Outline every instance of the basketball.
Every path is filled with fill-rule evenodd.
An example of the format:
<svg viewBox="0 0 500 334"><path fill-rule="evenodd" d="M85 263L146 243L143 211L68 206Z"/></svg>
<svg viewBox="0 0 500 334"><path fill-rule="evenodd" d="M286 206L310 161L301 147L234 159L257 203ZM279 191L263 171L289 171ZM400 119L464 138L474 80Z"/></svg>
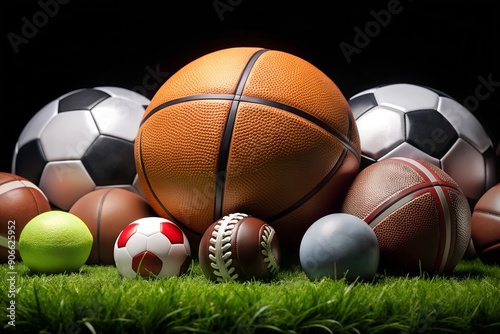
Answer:
<svg viewBox="0 0 500 334"><path fill-rule="evenodd" d="M380 251L379 272L391 274L420 274L425 272L431 275L451 273L464 255L471 239L471 213L467 198L454 180L441 169L425 161L402 157L384 159L365 168L358 174L347 193L342 209L343 213L350 213L362 219L371 226L378 239Z"/></svg>
<svg viewBox="0 0 500 334"><path fill-rule="evenodd" d="M111 188L102 188L88 193L75 202L70 209L69 212L80 218L88 227L93 237L93 244L89 257L85 264L95 264L114 265L114 245L118 236L125 227L137 219L156 215L154 211L143 197L134 192L122 188L115 187Z"/></svg>
<svg viewBox="0 0 500 334"><path fill-rule="evenodd" d="M357 127L346 99L334 82L318 68L301 58L285 52L254 47L235 47L212 52L192 61L171 76L154 95L143 116L135 142L136 169L146 198L158 214L179 224L191 240L191 244L197 245L205 230L215 221L233 212L243 212L265 221L275 229L280 238L284 258L294 259L298 264L298 250L301 238L309 226L319 218L340 208L341 200L359 169L361 151Z"/></svg>
<svg viewBox="0 0 500 334"><path fill-rule="evenodd" d="M476 253L479 258L484 264L493 265L500 265L500 184L497 184L488 190L479 200L475 206L472 214L471 229L472 240L475 248Z"/></svg>
<svg viewBox="0 0 500 334"><path fill-rule="evenodd" d="M13 261L20 260L17 243L22 230L30 220L39 214L51 210L49 202L45 195L36 185L24 178L18 175L5 172L0 172L0 263L5 263L9 261Z"/></svg>

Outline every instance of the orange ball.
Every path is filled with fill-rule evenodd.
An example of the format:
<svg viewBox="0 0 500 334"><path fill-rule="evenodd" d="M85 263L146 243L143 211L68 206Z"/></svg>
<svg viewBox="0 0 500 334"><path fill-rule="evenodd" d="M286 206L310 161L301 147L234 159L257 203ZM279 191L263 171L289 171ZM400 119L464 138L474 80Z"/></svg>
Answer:
<svg viewBox="0 0 500 334"><path fill-rule="evenodd" d="M196 244L208 227L215 221L232 212L244 212L263 220L273 227L280 236L284 257L290 257L298 264L298 251L301 238L309 226L319 218L338 209L343 195L358 171L360 159L360 146L357 128L350 108L343 94L330 78L306 60L285 52L254 47L235 47L212 52L191 62L170 77L156 93L144 114L135 142L135 157L138 176L147 199L158 214L179 224L191 239L191 244Z"/></svg>

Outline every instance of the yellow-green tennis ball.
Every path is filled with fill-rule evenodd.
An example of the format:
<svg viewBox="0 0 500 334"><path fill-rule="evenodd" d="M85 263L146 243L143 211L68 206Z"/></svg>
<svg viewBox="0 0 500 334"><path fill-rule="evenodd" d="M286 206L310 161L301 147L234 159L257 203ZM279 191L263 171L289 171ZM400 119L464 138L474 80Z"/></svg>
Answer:
<svg viewBox="0 0 500 334"><path fill-rule="evenodd" d="M52 210L38 215L29 221L23 229L19 237L19 253L22 260L29 269L35 272L46 273L58 273L78 271L85 263L90 255L93 239L91 232L83 221L75 215L64 211Z"/></svg>

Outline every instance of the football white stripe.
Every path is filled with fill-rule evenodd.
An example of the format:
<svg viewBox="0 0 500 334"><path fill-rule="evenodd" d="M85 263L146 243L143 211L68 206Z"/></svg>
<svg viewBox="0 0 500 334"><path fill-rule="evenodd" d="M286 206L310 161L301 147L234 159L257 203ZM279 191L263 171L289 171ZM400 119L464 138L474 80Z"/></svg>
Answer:
<svg viewBox="0 0 500 334"><path fill-rule="evenodd" d="M396 210L415 198L414 192L405 196L385 209L374 219L369 223L369 226L373 228L372 229Z"/></svg>
<svg viewBox="0 0 500 334"><path fill-rule="evenodd" d="M434 188L438 196L440 203L436 203L442 208L444 216L445 232L445 242L443 252L442 261L440 262L440 266L439 271L442 272L447 262L450 255L451 245L451 231L452 227L451 216L451 211L449 203L443 190L441 186L435 184ZM438 182L437 178L429 171L427 167L415 160L402 157L398 157L397 159L405 161L411 164L417 168L428 177L431 182Z"/></svg>
<svg viewBox="0 0 500 334"><path fill-rule="evenodd" d="M441 186L434 186L440 200L444 215L445 223L445 243L443 253L442 260L440 264L439 272L443 272L445 266L448 261L448 258L450 254L451 242L451 216L449 204L443 190Z"/></svg>
<svg viewBox="0 0 500 334"><path fill-rule="evenodd" d="M16 181L11 181L0 185L0 195L4 194L10 191L18 188L22 188L26 187L38 190L42 195L46 198L45 194L34 184L32 182L23 180L14 180Z"/></svg>
<svg viewBox="0 0 500 334"><path fill-rule="evenodd" d="M397 157L394 159L402 160L415 166L416 168L427 176L431 182L437 182L437 180L435 176L428 170L429 169L417 161L413 159L410 159L402 157Z"/></svg>

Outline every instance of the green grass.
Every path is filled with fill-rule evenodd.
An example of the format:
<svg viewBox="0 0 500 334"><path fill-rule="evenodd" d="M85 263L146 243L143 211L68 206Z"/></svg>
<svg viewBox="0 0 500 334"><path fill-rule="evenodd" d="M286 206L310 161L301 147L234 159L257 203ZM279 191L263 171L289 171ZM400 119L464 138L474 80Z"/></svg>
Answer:
<svg viewBox="0 0 500 334"><path fill-rule="evenodd" d="M189 272L183 276L164 279L134 279L122 278L114 266L83 266L79 273L51 275L32 275L23 263L15 264L15 297L9 296L11 271L7 265L0 266L1 292L0 299L2 332L51 333L169 333L184 332L207 333L475 333L500 333L500 267L483 265L479 260L461 261L450 277L394 277L378 276L371 282L350 282L326 279L311 282L299 268L281 271L272 282L215 283L206 279L197 263L193 262ZM8 307L11 300L15 300L15 327L9 325Z"/></svg>

